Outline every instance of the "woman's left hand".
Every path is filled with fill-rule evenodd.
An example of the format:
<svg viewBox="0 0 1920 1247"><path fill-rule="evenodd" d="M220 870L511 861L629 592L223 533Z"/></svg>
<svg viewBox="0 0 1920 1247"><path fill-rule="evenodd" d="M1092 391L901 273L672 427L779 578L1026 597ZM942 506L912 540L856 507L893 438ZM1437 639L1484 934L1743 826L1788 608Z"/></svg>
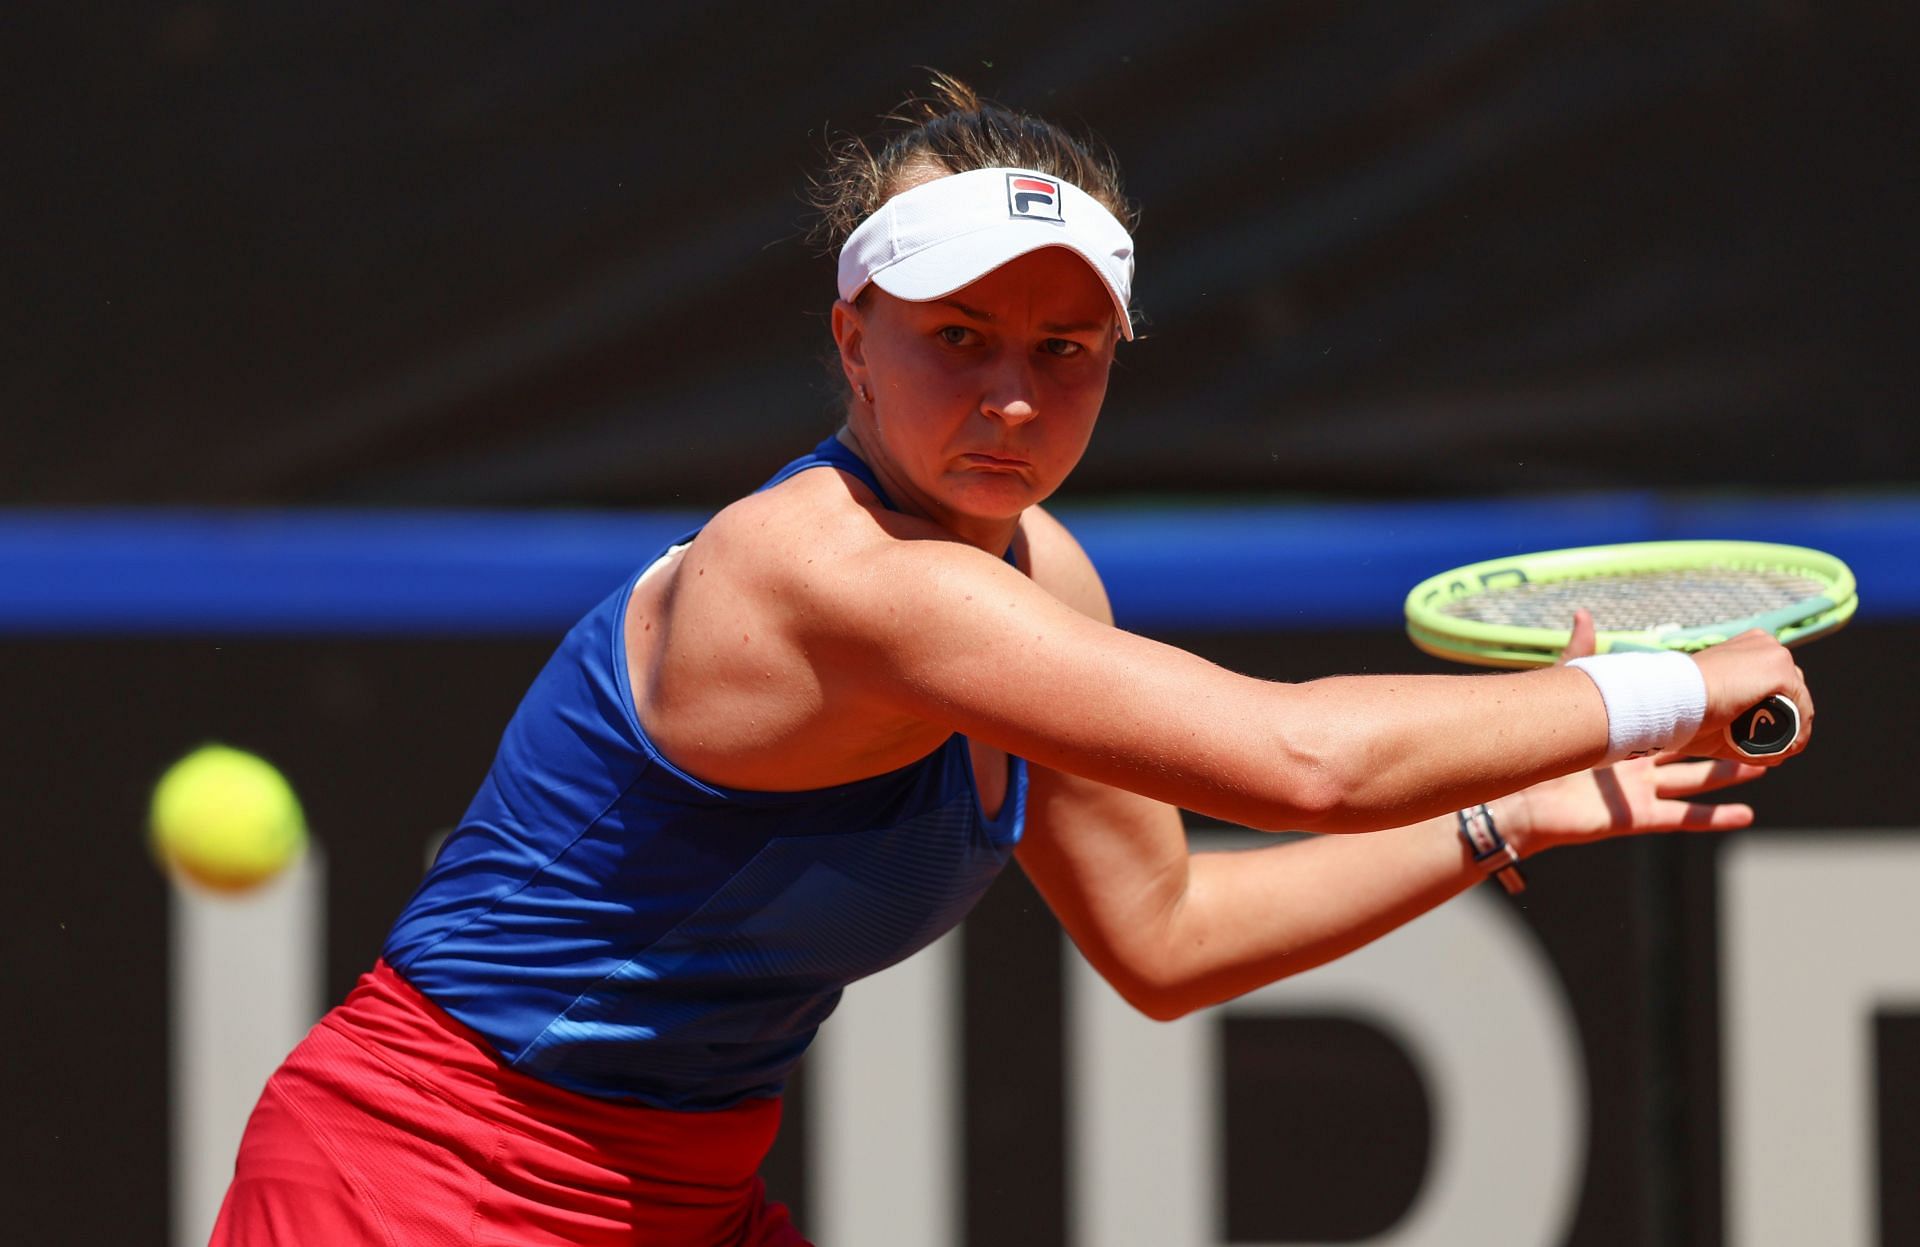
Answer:
<svg viewBox="0 0 1920 1247"><path fill-rule="evenodd" d="M1501 828L1517 823L1510 836L1528 857L1550 847L1646 833L1674 831L1724 831L1751 825L1755 813L1747 804L1698 802L1689 799L1757 779L1769 773L1766 767L1730 761L1687 760L1678 754L1662 754L1552 779L1514 794L1496 805L1508 807ZM1593 653L1595 628L1589 612L1577 611L1571 640L1560 661Z"/></svg>

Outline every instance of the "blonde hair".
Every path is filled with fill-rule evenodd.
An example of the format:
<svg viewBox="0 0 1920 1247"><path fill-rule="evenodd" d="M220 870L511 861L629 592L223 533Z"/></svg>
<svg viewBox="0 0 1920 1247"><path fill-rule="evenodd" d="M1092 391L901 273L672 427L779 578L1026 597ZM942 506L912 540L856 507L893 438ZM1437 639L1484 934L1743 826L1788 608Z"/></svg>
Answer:
<svg viewBox="0 0 1920 1247"><path fill-rule="evenodd" d="M882 119L897 127L876 148L864 139L853 135L832 144L825 169L810 181L807 198L818 215L810 235L823 247L837 252L858 225L896 194L935 177L993 167L1023 168L1061 178L1091 195L1132 233L1138 220L1138 210L1125 197L1117 164L1110 150L1092 136L1076 135L1043 119L984 100L970 86L949 74L934 72L929 95L912 97Z"/></svg>

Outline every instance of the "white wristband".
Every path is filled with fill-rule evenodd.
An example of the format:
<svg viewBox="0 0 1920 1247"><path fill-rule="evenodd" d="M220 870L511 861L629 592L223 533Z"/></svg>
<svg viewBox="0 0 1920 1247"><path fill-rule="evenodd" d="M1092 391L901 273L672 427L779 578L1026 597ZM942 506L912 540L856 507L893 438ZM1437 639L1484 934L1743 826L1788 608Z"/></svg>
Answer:
<svg viewBox="0 0 1920 1247"><path fill-rule="evenodd" d="M1600 691L1609 715L1607 764L1686 744L1697 734L1706 714L1706 686L1696 662L1685 653L1667 651L1655 653L1624 653L1574 659L1566 664L1589 676Z"/></svg>

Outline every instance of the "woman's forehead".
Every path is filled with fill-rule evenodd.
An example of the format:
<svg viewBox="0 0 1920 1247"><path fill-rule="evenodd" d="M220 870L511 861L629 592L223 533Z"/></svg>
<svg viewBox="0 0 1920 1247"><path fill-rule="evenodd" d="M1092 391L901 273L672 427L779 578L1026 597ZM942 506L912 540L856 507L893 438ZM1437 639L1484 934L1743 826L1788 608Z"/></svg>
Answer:
<svg viewBox="0 0 1920 1247"><path fill-rule="evenodd" d="M1114 306L1102 282L1089 265L1075 253L1062 247L1046 247L1016 258L949 295L922 303L920 307L960 307L985 314L984 319L1028 319L1075 326L1113 326Z"/></svg>

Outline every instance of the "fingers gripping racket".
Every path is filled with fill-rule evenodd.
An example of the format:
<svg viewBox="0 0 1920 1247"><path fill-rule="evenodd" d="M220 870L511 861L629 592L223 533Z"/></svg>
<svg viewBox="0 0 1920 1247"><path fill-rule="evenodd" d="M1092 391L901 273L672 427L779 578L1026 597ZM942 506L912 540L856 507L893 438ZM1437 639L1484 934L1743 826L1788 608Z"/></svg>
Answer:
<svg viewBox="0 0 1920 1247"><path fill-rule="evenodd" d="M1551 665L1569 642L1573 611L1584 606L1594 615L1597 653L1664 650L1695 651L1758 627L1790 647L1827 634L1847 623L1858 605L1853 573L1836 557L1805 548L1752 542L1678 541L1595 546L1489 560L1444 572L1417 585L1405 602L1408 635L1420 649L1439 657L1481 666L1516 668ZM1799 734L1799 714L1792 701L1776 694L1738 716L1727 728L1730 744L1752 757L1784 751Z"/></svg>

